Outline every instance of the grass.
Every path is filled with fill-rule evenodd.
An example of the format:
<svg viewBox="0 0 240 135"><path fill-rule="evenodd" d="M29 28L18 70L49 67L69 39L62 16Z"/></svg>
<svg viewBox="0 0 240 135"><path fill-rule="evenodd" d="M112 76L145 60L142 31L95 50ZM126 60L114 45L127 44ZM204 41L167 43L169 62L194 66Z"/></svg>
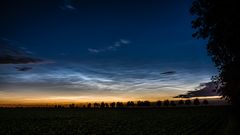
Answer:
<svg viewBox="0 0 240 135"><path fill-rule="evenodd" d="M22 134L26 135L31 134L35 135L40 134L54 135L59 134L93 134L91 135L100 134L125 134L129 135L134 134L140 135L157 134L165 135L163 134L177 135L181 134L200 135L214 134L219 135L224 133L225 128L229 115L227 107L179 107L173 108L152 108L106 109L68 109L40 108L14 108L16 109L4 108L0 109L0 135L15 134Z"/></svg>

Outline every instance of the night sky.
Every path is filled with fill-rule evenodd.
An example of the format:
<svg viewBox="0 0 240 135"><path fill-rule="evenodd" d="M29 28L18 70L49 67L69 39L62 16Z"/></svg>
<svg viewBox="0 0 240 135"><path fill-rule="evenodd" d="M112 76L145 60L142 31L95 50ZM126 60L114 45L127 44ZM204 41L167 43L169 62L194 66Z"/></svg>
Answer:
<svg viewBox="0 0 240 135"><path fill-rule="evenodd" d="M216 70L206 50L205 41L198 40L191 38L194 31L191 27L191 21L195 17L190 15L189 10L192 0L183 1L173 0L0 0L0 56L1 60L0 69L0 103L30 103L61 102L123 101L132 100L155 100L168 98L193 90L201 83L205 83L210 81L212 75L216 75Z"/></svg>

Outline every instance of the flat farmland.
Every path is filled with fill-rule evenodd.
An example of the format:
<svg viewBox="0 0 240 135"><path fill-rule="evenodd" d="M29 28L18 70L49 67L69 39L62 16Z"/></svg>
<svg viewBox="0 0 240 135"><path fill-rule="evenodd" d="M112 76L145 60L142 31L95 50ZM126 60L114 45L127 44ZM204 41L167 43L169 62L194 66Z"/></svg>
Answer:
<svg viewBox="0 0 240 135"><path fill-rule="evenodd" d="M110 108L100 109L84 109L78 108L74 109L64 108L66 109L44 108L0 108L0 135L22 134L26 135L31 134L42 134L51 135L62 134L66 135L71 134L89 134L93 135L98 134L100 135L105 134L133 135L132 134L142 135L155 134L177 135L181 134L192 135L208 135L206 134L215 135L213 134L219 135L224 134L229 115L228 107L207 107L186 107L152 108L125 108L119 109L115 108L111 109Z"/></svg>

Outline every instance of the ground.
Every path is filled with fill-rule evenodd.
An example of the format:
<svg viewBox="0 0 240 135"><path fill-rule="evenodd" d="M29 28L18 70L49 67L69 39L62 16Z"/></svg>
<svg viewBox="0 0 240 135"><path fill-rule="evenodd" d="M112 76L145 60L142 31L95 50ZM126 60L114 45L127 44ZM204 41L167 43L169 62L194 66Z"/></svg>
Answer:
<svg viewBox="0 0 240 135"><path fill-rule="evenodd" d="M134 134L142 135L153 134L177 134L175 135L183 134L196 135L194 134L205 135L209 134L212 135L217 135L224 134L229 115L228 107L171 107L167 108L142 108L108 109L65 109L43 108L17 108L14 109L0 108L0 134L4 135L11 134L15 134L17 135L22 134L26 135L31 134L45 134L49 135L62 134L66 135L71 134L125 134L129 135Z"/></svg>

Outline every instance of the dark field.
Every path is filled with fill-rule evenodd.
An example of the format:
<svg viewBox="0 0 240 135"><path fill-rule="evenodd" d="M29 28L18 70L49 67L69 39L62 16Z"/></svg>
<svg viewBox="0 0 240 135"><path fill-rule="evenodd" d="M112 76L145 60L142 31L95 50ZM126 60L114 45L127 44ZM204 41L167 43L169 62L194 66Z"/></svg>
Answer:
<svg viewBox="0 0 240 135"><path fill-rule="evenodd" d="M5 108L0 109L0 135L15 134L19 135L22 134L26 135L29 134L79 134L125 134L129 135L134 134L142 134L146 135L151 134L188 134L193 135L197 134L202 135L208 135L206 134L215 135L224 134L228 120L229 115L227 107L182 107L177 108L160 108L118 109L55 109L47 108L3 109Z"/></svg>

